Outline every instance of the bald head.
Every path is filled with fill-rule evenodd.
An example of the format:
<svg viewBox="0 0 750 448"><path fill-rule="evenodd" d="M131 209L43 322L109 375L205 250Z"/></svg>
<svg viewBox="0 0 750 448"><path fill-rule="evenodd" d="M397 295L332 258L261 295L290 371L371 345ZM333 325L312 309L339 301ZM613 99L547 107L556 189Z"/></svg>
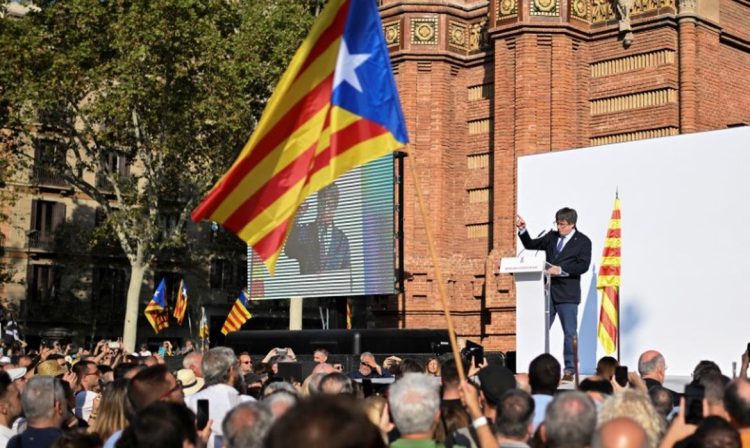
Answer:
<svg viewBox="0 0 750 448"><path fill-rule="evenodd" d="M647 350L639 357L638 368L640 375L644 378L650 378L663 383L665 375L666 365L665 360L663 355L657 351L653 350Z"/></svg>
<svg viewBox="0 0 750 448"><path fill-rule="evenodd" d="M595 433L592 444L593 448L648 448L648 437L645 431L640 424L629 418L625 417L618 417L602 424Z"/></svg>
<svg viewBox="0 0 750 448"><path fill-rule="evenodd" d="M322 363L319 363L313 368L312 373L323 373L325 374L330 373L336 371L332 365L324 362L320 362Z"/></svg>

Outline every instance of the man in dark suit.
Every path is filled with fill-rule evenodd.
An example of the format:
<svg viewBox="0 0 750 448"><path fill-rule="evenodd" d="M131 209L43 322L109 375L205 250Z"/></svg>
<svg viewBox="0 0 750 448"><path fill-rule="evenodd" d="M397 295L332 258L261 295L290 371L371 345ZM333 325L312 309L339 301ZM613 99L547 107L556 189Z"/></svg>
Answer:
<svg viewBox="0 0 750 448"><path fill-rule="evenodd" d="M300 267L300 274L313 274L328 271L350 269L350 250L348 238L343 231L335 225L334 218L339 199L339 194L337 184L332 184L317 193L317 213L316 220L312 222L301 224L297 222L289 236L285 246L284 251L287 257L297 259ZM303 215L306 209L301 207L297 216Z"/></svg>
<svg viewBox="0 0 750 448"><path fill-rule="evenodd" d="M576 228L577 214L575 210L566 207L557 211L555 223L557 227L556 231L549 232L535 239L530 238L524 219L517 215L516 223L521 241L526 250L545 250L547 262L553 265L547 270L552 277L550 289L551 299L550 319L549 326L553 323L556 315L559 314L564 334L564 380L571 380L574 372L573 339L577 334L577 312L581 299L580 276L589 269L591 258L591 240Z"/></svg>

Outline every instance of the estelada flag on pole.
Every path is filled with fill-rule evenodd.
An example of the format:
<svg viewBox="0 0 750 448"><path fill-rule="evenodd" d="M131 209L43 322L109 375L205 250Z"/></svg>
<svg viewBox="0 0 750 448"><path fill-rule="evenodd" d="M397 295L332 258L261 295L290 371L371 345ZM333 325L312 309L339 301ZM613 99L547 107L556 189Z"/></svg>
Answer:
<svg viewBox="0 0 750 448"><path fill-rule="evenodd" d="M308 195L321 189L352 168L381 157L408 143L407 131L375 0L331 0L316 21L276 87L253 134L231 167L192 213L192 220L210 219L221 224L251 245L272 274L298 207Z"/></svg>
<svg viewBox="0 0 750 448"><path fill-rule="evenodd" d="M239 330L246 321L252 318L252 314L248 311L248 305L246 292L243 290L240 295L236 300L225 321L221 330L222 334L226 335L230 332Z"/></svg>
<svg viewBox="0 0 750 448"><path fill-rule="evenodd" d="M156 333L159 333L161 330L169 327L169 316L166 304L166 288L164 279L163 277L153 296L144 311L145 316Z"/></svg>
<svg viewBox="0 0 750 448"><path fill-rule="evenodd" d="M621 263L621 250L620 201L617 192L606 236L597 283L597 287L601 292L601 303L598 330L598 338L607 354L613 353L619 343L619 291L621 283L620 271Z"/></svg>
<svg viewBox="0 0 750 448"><path fill-rule="evenodd" d="M186 286L183 279L181 279L178 288L178 293L175 305L173 316L175 318L179 325L182 325L183 323L188 303L188 295Z"/></svg>

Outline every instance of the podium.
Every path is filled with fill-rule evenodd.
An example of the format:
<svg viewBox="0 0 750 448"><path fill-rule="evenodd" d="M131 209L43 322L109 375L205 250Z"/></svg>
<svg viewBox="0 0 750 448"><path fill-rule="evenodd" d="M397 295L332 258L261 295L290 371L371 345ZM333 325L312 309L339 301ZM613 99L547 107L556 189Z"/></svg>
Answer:
<svg viewBox="0 0 750 448"><path fill-rule="evenodd" d="M549 281L544 282L548 275L545 270L546 260L545 251L526 251L515 257L508 257L500 259L500 273L512 274L516 287L516 330L517 372L526 372L529 364L538 354L549 353L549 318L550 308Z"/></svg>

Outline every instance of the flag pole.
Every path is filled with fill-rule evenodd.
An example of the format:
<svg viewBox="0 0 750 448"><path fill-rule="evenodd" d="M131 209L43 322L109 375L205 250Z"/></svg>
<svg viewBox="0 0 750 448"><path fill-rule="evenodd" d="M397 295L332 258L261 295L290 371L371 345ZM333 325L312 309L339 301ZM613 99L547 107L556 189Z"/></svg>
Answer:
<svg viewBox="0 0 750 448"><path fill-rule="evenodd" d="M411 157L409 162L410 172L414 181L414 185L421 216L424 224L424 228L430 254L435 271L435 275L438 286L438 290L448 329L450 342L460 381L464 381L466 379L462 360L461 359L450 311L448 307L447 298L440 265L438 261L427 214L423 199L418 176L415 168L416 162L416 158L413 153L407 152ZM406 152L405 148L401 150Z"/></svg>

